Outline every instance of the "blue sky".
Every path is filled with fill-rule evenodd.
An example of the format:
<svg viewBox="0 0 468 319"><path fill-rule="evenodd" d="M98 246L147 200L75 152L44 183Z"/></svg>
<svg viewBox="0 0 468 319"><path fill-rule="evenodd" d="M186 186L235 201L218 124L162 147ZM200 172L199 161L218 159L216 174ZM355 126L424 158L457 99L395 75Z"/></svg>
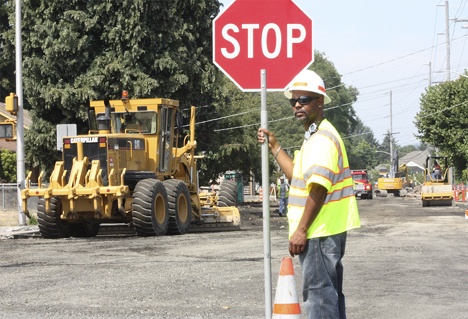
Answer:
<svg viewBox="0 0 468 319"><path fill-rule="evenodd" d="M445 0L404 0L382 1L358 0L353 1L345 0L326 1L322 0L296 0L296 4L312 18L314 48L324 53L342 76L342 82L359 90L360 94L354 108L358 116L373 132L376 139L381 141L390 129L390 91L392 91L392 132L397 143L401 146L420 143L414 135L417 131L413 123L414 117L419 110L419 99L429 85L429 74L433 85L446 80L446 69ZM468 68L468 29L464 29L468 22L457 22L450 20L450 76L452 81ZM449 0L449 15L450 19L468 20L468 0ZM233 0L221 0L226 8Z"/></svg>

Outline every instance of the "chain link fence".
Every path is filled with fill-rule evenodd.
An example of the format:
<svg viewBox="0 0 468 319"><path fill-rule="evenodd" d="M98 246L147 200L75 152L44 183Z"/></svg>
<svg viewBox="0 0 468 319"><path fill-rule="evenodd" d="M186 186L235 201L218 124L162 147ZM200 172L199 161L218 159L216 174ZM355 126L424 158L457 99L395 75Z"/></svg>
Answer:
<svg viewBox="0 0 468 319"><path fill-rule="evenodd" d="M14 183L0 183L0 226L14 226L18 225L19 220L18 215L18 185ZM31 213L36 214L38 197L32 197L28 199L28 209Z"/></svg>

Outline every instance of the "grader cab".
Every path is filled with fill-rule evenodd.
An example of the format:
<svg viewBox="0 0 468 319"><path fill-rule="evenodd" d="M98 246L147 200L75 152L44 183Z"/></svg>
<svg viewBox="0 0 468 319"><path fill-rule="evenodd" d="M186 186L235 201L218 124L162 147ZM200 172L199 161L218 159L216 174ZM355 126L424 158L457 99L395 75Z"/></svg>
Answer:
<svg viewBox="0 0 468 319"><path fill-rule="evenodd" d="M164 98L130 99L125 91L120 100L91 101L89 107L89 121L90 129L87 135L63 137L63 159L56 163L47 186L42 181L45 172L40 173L37 189L30 186L31 172L27 176L25 189L21 192L23 212L28 215L27 199L34 196L39 197L37 218L41 234L47 238L56 238L74 236L88 237L97 235L100 224L123 223L133 226L139 236L147 236L188 233L191 229L231 230L240 228L240 216L234 202L225 203L225 198L236 198L237 190L232 183L221 184L219 192L200 197L197 174L197 157L194 152L196 146L195 135L195 107L191 108L190 133L182 139L181 120L178 101Z"/></svg>

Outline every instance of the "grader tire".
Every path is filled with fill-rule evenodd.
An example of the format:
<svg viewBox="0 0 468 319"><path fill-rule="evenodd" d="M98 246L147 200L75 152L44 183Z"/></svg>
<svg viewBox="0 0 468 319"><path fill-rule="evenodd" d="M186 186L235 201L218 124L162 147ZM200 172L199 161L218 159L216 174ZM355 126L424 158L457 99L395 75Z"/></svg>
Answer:
<svg viewBox="0 0 468 319"><path fill-rule="evenodd" d="M162 182L156 179L144 179L136 184L133 195L132 210L132 217L134 226L136 231L139 236L161 236L167 233L169 221L168 203L167 192Z"/></svg>
<svg viewBox="0 0 468 319"><path fill-rule="evenodd" d="M169 223L168 234L175 235L180 235L184 234L188 232L190 227L192 214L191 213L190 194L188 189L184 182L179 180L174 179L163 181L168 195L169 217Z"/></svg>
<svg viewBox="0 0 468 319"><path fill-rule="evenodd" d="M218 206L221 207L237 206L237 182L232 180L223 180L220 186L218 198Z"/></svg>
<svg viewBox="0 0 468 319"><path fill-rule="evenodd" d="M38 213L37 212L38 225L41 235L45 238L67 238L71 236L70 224L66 221L59 219L62 212L61 198L57 197L51 197L50 200L50 214L46 213L45 208L45 202L44 198L40 198L37 205Z"/></svg>

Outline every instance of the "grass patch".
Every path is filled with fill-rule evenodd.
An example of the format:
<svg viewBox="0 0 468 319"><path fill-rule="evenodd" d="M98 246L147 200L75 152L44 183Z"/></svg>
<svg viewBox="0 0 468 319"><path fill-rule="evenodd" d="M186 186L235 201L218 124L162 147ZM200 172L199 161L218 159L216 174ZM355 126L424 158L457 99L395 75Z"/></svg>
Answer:
<svg viewBox="0 0 468 319"><path fill-rule="evenodd" d="M31 214L31 218L28 219L28 225L38 225L38 223L37 216L35 214Z"/></svg>

